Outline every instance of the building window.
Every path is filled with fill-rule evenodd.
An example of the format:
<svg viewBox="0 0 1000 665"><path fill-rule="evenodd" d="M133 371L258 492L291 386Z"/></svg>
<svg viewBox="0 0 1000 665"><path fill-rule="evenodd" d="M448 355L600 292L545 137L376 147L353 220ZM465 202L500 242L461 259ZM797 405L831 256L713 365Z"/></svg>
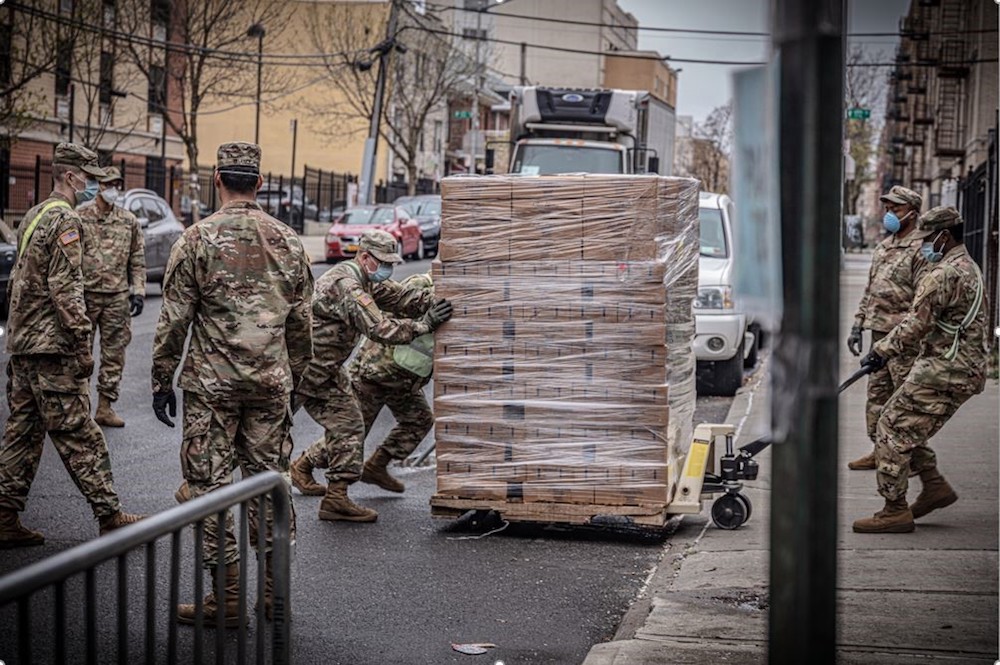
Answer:
<svg viewBox="0 0 1000 665"><path fill-rule="evenodd" d="M99 98L100 104L110 104L113 90L113 76L114 64L112 54L106 51L102 51L100 55L100 63Z"/></svg>
<svg viewBox="0 0 1000 665"><path fill-rule="evenodd" d="M464 9L469 10L476 11L480 11L486 8L488 4L488 0L464 0Z"/></svg>
<svg viewBox="0 0 1000 665"><path fill-rule="evenodd" d="M112 112L110 104L104 103L102 102L99 106L99 126L104 127L110 127L113 125Z"/></svg>
<svg viewBox="0 0 1000 665"><path fill-rule="evenodd" d="M11 78L11 68L10 63L12 52L12 27L8 22L0 23L0 86L5 86L9 85ZM13 14L13 12L8 12L8 14Z"/></svg>
<svg viewBox="0 0 1000 665"><path fill-rule="evenodd" d="M433 135L433 148L435 153L440 153L442 150L442 135L443 125L442 121L438 120L434 122Z"/></svg>
<svg viewBox="0 0 1000 665"><path fill-rule="evenodd" d="M57 48L55 74L55 92L57 96L63 96L68 95L71 81L72 43L68 41L64 40L57 43Z"/></svg>
<svg viewBox="0 0 1000 665"><path fill-rule="evenodd" d="M158 24L165 26L169 25L171 11L170 0L151 0L150 11L151 23Z"/></svg>
<svg viewBox="0 0 1000 665"><path fill-rule="evenodd" d="M463 28L462 34L464 38L471 39L476 39L485 40L487 36L487 32L485 29L479 30L472 28Z"/></svg>
<svg viewBox="0 0 1000 665"><path fill-rule="evenodd" d="M68 15L72 15L74 8L74 0L60 0L59 5L59 9L60 13Z"/></svg>
<svg viewBox="0 0 1000 665"><path fill-rule="evenodd" d="M158 65L151 65L149 72L149 82L147 100L147 110L151 113L164 113L164 103L166 99L166 80L164 68Z"/></svg>
<svg viewBox="0 0 1000 665"><path fill-rule="evenodd" d="M103 27L108 30L113 30L116 25L116 9L114 0L104 0L103 5Z"/></svg>

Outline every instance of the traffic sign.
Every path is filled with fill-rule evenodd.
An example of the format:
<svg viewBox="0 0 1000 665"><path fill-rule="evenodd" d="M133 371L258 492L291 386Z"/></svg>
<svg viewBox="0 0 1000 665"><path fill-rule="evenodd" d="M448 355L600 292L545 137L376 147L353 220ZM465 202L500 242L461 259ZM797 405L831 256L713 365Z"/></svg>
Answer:
<svg viewBox="0 0 1000 665"><path fill-rule="evenodd" d="M471 111L455 111L452 116L456 119L471 119L472 115Z"/></svg>
<svg viewBox="0 0 1000 665"><path fill-rule="evenodd" d="M865 120L870 118L871 113L870 109L862 108L849 108L847 113L848 119L861 120Z"/></svg>

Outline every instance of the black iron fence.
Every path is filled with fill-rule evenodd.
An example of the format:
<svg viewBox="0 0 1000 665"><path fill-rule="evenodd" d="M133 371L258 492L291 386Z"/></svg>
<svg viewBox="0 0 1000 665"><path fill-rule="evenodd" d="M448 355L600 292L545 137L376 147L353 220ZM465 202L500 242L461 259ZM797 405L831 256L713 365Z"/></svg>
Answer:
<svg viewBox="0 0 1000 665"><path fill-rule="evenodd" d="M964 242L970 254L979 265L983 272L987 293L991 296L998 293L998 269L997 260L999 248L998 243L998 215L997 128L989 131L988 153L986 160L976 168L971 170L959 183L959 206L965 223ZM999 325L997 297L990 297L990 320L994 326Z"/></svg>
<svg viewBox="0 0 1000 665"><path fill-rule="evenodd" d="M288 488L280 473L267 472L210 493L108 535L67 550L0 578L0 625L7 627L0 639L3 657L8 663L68 662L127 664L134 661L178 663L229 662L246 663L252 650L255 663L288 664L290 656L289 593L291 506ZM225 514L236 504L239 508L237 540L241 562L238 601L239 621L237 631L216 629L212 640L206 639L202 555L205 518L218 515L218 543L224 542ZM269 498L273 510L272 549L273 600L270 632L265 618L265 557L258 556L254 646L248 641L248 552L250 503L256 502L256 515L265 516ZM194 551L193 590L196 613L193 631L179 629L175 616L182 574L182 548L187 525L194 525L193 544ZM168 580L160 579L157 561L169 536ZM223 598L224 564L221 555L215 570L216 598ZM263 553L266 528L258 528L256 549ZM215 623L223 625L224 603L219 603ZM101 564L111 564L115 572L110 576ZM136 569L141 568L141 580L134 580Z"/></svg>

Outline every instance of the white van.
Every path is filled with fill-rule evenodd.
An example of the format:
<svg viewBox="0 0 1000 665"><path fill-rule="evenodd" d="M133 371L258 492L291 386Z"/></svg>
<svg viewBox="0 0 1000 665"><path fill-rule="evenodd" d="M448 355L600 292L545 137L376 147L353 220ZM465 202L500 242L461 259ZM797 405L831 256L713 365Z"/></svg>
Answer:
<svg viewBox="0 0 1000 665"><path fill-rule="evenodd" d="M698 293L694 306L696 325L694 348L697 361L697 393L711 395L733 395L742 384L744 367L753 367L757 358L758 338L751 323L734 298L734 255L732 241L733 202L728 196L713 193L701 192L699 203L700 243L699 284Z"/></svg>

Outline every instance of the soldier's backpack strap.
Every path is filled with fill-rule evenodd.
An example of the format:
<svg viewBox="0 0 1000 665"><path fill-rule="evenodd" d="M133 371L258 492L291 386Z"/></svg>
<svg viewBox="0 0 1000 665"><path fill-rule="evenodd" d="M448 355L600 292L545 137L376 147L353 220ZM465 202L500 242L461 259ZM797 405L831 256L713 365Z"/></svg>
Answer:
<svg viewBox="0 0 1000 665"><path fill-rule="evenodd" d="M19 244L18 251L19 256L23 254L28 245L33 234L40 220L48 211L58 207L65 207L69 209L72 207L66 202L61 200L58 200L45 204L31 221L23 233Z"/></svg>
<svg viewBox="0 0 1000 665"><path fill-rule="evenodd" d="M976 291L973 303L960 324L956 325L943 322L939 320L936 323L937 327L946 334L954 336L952 345L944 357L945 360L953 360L957 355L961 335L972 323L975 319L982 305L984 293L984 281L978 266L975 266L977 277Z"/></svg>

